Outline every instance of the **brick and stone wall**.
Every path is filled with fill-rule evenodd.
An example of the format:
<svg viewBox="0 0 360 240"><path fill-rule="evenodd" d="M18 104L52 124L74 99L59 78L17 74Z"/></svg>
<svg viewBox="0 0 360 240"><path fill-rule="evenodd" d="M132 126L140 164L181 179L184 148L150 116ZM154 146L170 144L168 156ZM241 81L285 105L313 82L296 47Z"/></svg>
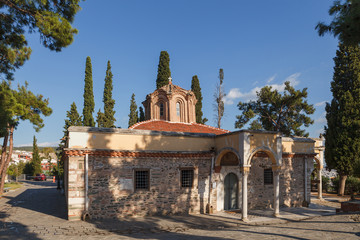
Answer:
<svg viewBox="0 0 360 240"><path fill-rule="evenodd" d="M304 174L304 157L289 157L287 158L283 158L280 174L280 206L298 207L303 205L305 198L304 189L305 185ZM271 169L272 163L270 159L266 157L254 157L251 162L251 165L248 183L248 197L249 209L264 208L273 207L274 191L274 184L264 184L264 169ZM307 168L307 174L308 178L307 183L307 203L310 203L310 179L312 159L305 159L308 161Z"/></svg>
<svg viewBox="0 0 360 240"><path fill-rule="evenodd" d="M89 155L89 213L92 218L115 218L131 216L158 215L200 213L205 213L208 204L211 157L196 157L190 158L168 157L155 157L149 158L98 156ZM69 169L68 186L68 212L70 220L75 220L80 218L84 210L85 197L84 196L84 157L69 157L68 162ZM134 190L134 170L150 170L150 186L149 190ZM194 169L194 182L192 188L182 188L180 181L181 168L190 168Z"/></svg>
<svg viewBox="0 0 360 240"><path fill-rule="evenodd" d="M65 175L65 183L67 195L68 213L68 220L79 220L84 210L85 204L85 192L84 169L84 156L78 156L76 157L69 157L65 163L67 170L68 175Z"/></svg>
<svg viewBox="0 0 360 240"><path fill-rule="evenodd" d="M272 163L270 159L266 157L254 157L251 161L251 165L250 172L248 179L248 199L249 209L266 208L273 207L273 199L274 185L272 184L264 185L264 169L271 169ZM282 187L283 187L280 183L280 191Z"/></svg>

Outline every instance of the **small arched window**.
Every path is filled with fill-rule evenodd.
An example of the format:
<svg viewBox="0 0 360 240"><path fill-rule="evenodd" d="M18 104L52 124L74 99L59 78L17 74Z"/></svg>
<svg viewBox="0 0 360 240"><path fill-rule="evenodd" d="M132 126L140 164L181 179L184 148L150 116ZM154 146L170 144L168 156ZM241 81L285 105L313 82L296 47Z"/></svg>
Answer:
<svg viewBox="0 0 360 240"><path fill-rule="evenodd" d="M176 112L177 116L180 116L180 104L178 101L176 104Z"/></svg>
<svg viewBox="0 0 360 240"><path fill-rule="evenodd" d="M164 114L164 107L163 103L160 103L160 116L163 116Z"/></svg>

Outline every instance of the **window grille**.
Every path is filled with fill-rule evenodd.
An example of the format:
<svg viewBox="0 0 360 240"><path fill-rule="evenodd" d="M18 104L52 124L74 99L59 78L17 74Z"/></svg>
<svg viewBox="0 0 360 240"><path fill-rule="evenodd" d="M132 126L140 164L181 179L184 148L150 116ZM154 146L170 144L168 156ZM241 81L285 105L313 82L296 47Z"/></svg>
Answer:
<svg viewBox="0 0 360 240"><path fill-rule="evenodd" d="M142 189L148 190L149 188L149 171L147 170L139 170L135 171L135 190Z"/></svg>
<svg viewBox="0 0 360 240"><path fill-rule="evenodd" d="M181 170L181 187L191 187L189 188L193 187L194 171L195 170L189 169L185 170Z"/></svg>
<svg viewBox="0 0 360 240"><path fill-rule="evenodd" d="M273 184L273 172L271 168L269 169L264 169L264 184Z"/></svg>

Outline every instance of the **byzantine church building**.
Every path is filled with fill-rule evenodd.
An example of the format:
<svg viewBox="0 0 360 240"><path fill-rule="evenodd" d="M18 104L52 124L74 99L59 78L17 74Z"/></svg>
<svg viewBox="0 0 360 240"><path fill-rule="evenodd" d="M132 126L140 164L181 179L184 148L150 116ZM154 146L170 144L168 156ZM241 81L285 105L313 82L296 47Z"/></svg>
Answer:
<svg viewBox="0 0 360 240"><path fill-rule="evenodd" d="M210 214L228 210L241 212L243 221L247 220L249 210L269 208L273 209L275 216L281 216L280 207L292 207L307 206L310 202L310 176L316 161L318 170L318 178L321 182L321 170L323 166L323 139L285 137L279 132L248 130L230 131L196 123L195 106L197 101L193 92L173 84L171 77L168 84L147 95L144 103L146 120L135 124L128 129L84 127L70 127L64 158L65 170L65 190L69 220L77 220L89 218L117 218L135 216L181 214ZM321 198L321 186L317 197Z"/></svg>

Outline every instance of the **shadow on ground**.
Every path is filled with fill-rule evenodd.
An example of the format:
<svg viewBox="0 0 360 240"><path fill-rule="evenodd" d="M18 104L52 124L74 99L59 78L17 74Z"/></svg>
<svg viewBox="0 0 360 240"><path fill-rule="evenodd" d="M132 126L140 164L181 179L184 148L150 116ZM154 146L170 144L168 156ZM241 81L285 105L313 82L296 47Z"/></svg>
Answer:
<svg viewBox="0 0 360 240"><path fill-rule="evenodd" d="M0 238L3 239L15 239L22 240L22 239L26 240L31 239L35 240L42 239L37 236L37 234L30 231L29 231L28 227L20 223L14 222L6 219L10 216L9 215L3 211L0 211Z"/></svg>

